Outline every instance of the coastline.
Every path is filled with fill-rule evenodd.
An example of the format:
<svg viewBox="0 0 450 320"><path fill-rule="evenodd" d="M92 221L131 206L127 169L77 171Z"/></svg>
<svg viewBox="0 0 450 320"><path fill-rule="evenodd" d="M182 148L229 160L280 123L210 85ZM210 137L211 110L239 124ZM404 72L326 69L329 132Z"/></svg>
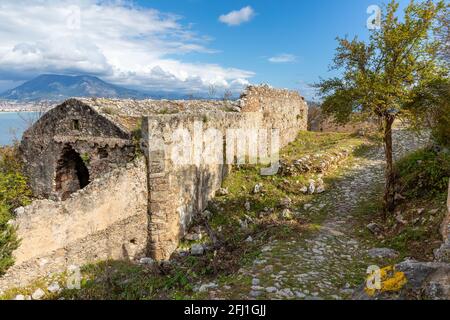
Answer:
<svg viewBox="0 0 450 320"><path fill-rule="evenodd" d="M11 109L6 110L4 109L0 109L0 113L31 113L37 113L42 111L38 110L32 110L16 109Z"/></svg>

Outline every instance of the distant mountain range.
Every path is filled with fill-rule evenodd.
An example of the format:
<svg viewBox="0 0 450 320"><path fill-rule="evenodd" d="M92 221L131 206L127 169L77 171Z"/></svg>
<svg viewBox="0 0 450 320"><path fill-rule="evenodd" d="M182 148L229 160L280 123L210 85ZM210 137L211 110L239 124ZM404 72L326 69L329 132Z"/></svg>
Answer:
<svg viewBox="0 0 450 320"><path fill-rule="evenodd" d="M15 88L0 94L0 99L24 101L52 100L57 101L64 100L71 97L96 97L119 98L138 98L136 99L151 97L152 95L143 93L135 90L128 89L108 83L94 76L88 76L84 75L80 76L52 75L41 75Z"/></svg>

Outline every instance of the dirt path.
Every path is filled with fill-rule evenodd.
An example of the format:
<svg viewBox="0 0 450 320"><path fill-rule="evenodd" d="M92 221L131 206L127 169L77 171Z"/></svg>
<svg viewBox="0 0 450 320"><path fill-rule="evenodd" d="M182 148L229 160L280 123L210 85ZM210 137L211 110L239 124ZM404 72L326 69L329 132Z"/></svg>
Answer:
<svg viewBox="0 0 450 320"><path fill-rule="evenodd" d="M237 287L227 286L216 288L215 296L220 298L255 299L347 299L352 295L354 286L361 282L361 277L371 263L370 259L367 255L368 246L358 240L357 231L352 227L353 213L359 202L371 194L376 187L383 183L384 165L384 151L380 148L358 159L355 164L344 173L341 180L336 183L329 191L317 197L308 210L314 212L320 210L326 210L327 214L325 219L316 232L311 233L303 238L284 241L274 241L266 245L261 256L253 262L252 266L241 269L239 277L250 279L247 285ZM397 158L405 153L424 145L426 139L401 130L395 130L394 135L394 151Z"/></svg>

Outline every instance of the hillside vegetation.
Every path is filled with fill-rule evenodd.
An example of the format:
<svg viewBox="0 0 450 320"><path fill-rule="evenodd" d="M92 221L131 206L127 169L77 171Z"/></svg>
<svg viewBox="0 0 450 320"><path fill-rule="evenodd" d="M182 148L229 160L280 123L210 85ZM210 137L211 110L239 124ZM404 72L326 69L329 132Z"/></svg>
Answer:
<svg viewBox="0 0 450 320"><path fill-rule="evenodd" d="M8 223L13 217L13 210L21 206L29 204L31 193L28 187L26 179L22 173L21 166L16 147L9 147L7 148L0 148L0 276L4 274L9 267L13 264L12 252L18 247L19 241L15 234L15 229Z"/></svg>

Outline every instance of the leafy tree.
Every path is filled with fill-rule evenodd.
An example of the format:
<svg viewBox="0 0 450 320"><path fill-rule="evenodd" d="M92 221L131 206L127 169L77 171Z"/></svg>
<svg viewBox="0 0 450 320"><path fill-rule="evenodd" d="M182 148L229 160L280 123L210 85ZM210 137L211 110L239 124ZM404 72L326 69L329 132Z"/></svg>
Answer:
<svg viewBox="0 0 450 320"><path fill-rule="evenodd" d="M338 38L338 45L332 68L342 71L342 76L320 81L316 86L324 99L322 107L324 112L333 115L337 122L346 123L355 112L370 118L378 119L382 130L386 162L385 191L384 200L386 213L394 210L394 190L395 178L393 166L392 143L392 125L397 118L411 118L413 108L408 107L417 97L419 88L425 88L431 83L448 76L448 71L438 56L440 43L433 35L437 28L438 17L445 9L444 1L436 2L430 0L418 3L411 1L404 11L404 16L401 20L396 14L398 10L398 1L392 0L383 10L380 28L372 31L369 40L365 42L357 39Z"/></svg>

